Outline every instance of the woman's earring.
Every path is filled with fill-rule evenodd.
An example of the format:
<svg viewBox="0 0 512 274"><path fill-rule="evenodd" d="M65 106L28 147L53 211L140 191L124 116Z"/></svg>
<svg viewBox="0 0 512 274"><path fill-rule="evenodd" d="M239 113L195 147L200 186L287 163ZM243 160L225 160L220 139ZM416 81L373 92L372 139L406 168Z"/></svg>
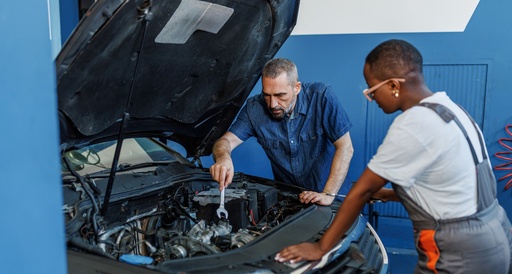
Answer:
<svg viewBox="0 0 512 274"><path fill-rule="evenodd" d="M395 97L399 97L399 90L395 89L393 90L392 91L392 92Z"/></svg>

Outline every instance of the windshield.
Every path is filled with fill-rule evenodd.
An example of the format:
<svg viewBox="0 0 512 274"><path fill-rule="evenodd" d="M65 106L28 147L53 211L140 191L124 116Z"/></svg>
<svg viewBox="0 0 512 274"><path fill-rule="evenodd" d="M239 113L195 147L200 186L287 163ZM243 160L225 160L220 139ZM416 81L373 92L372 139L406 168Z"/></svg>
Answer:
<svg viewBox="0 0 512 274"><path fill-rule="evenodd" d="M122 146L119 159L119 166L132 166L138 164L165 161L165 162L176 161L182 162L184 159L178 152L174 151L158 142L150 138L133 138L124 140ZM66 152L63 156L67 158L71 166L76 172L82 176L99 172L108 171L111 169L117 141L109 141L84 147L79 149ZM62 158L62 175L69 174L69 169Z"/></svg>

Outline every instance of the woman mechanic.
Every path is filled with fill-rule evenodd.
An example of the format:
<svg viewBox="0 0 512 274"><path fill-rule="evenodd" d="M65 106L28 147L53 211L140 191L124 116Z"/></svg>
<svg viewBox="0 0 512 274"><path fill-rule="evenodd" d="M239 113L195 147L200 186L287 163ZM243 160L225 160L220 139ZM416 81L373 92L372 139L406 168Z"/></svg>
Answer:
<svg viewBox="0 0 512 274"><path fill-rule="evenodd" d="M380 44L369 53L366 59L363 73L369 88L362 93L371 101L375 100L384 113L392 113L399 110L403 112L393 121L383 142L358 180L351 189L329 228L320 240L314 243L304 243L284 248L274 258L281 262L289 261L293 263L305 260L318 260L340 240L359 214L366 202L373 198L377 199L402 202L413 224L418 260L415 273L510 273L511 235L510 223L505 212L496 199L496 185L481 132L471 118L443 92L431 92L424 81L421 54L414 46L404 40L389 40ZM392 182L393 189L382 188L388 182Z"/></svg>

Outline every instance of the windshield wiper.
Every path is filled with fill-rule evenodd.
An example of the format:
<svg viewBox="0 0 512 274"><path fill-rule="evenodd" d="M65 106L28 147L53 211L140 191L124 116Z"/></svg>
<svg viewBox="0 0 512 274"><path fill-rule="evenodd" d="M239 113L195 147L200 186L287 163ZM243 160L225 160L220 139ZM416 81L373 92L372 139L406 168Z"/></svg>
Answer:
<svg viewBox="0 0 512 274"><path fill-rule="evenodd" d="M166 165L176 161L154 161L152 162L147 162L135 164L120 164L118 167L117 172L121 171L125 171L130 170L141 168L153 166Z"/></svg>
<svg viewBox="0 0 512 274"><path fill-rule="evenodd" d="M164 165L168 165L176 161L172 160L174 161L160 161L146 162L135 164L129 164L127 163L119 164L115 172L120 172L138 169L147 167ZM89 174L88 177L92 177L99 176L110 173L111 171L109 168L108 170L104 170L97 172L93 174Z"/></svg>

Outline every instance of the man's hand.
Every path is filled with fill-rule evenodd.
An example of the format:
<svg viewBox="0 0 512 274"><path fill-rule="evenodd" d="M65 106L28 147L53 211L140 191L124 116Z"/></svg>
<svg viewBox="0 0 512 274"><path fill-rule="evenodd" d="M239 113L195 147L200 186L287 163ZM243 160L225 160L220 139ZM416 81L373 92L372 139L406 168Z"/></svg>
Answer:
<svg viewBox="0 0 512 274"><path fill-rule="evenodd" d="M301 244L287 247L282 250L278 253L276 255L274 259L280 262L285 262L289 261L291 263L296 263L305 260L319 260L323 256L324 252L320 248L319 243L303 243Z"/></svg>
<svg viewBox="0 0 512 274"><path fill-rule="evenodd" d="M231 151L243 142L237 136L232 133L228 131L220 138L216 141L212 149L213 155L215 162L210 168L210 172L212 176L215 181L219 182L219 189L221 191L231 183L234 175L234 167L233 162L231 156Z"/></svg>
<svg viewBox="0 0 512 274"><path fill-rule="evenodd" d="M230 157L226 157L218 159L217 159L216 163L212 165L209 169L213 179L218 182L219 182L219 189L221 190L228 186L232 181L234 174L234 168L233 163Z"/></svg>
<svg viewBox="0 0 512 274"><path fill-rule="evenodd" d="M320 205L331 205L335 197L329 196L324 193L320 193L312 191L304 191L299 195L299 199L301 203L306 203L304 204L312 203L316 203Z"/></svg>

